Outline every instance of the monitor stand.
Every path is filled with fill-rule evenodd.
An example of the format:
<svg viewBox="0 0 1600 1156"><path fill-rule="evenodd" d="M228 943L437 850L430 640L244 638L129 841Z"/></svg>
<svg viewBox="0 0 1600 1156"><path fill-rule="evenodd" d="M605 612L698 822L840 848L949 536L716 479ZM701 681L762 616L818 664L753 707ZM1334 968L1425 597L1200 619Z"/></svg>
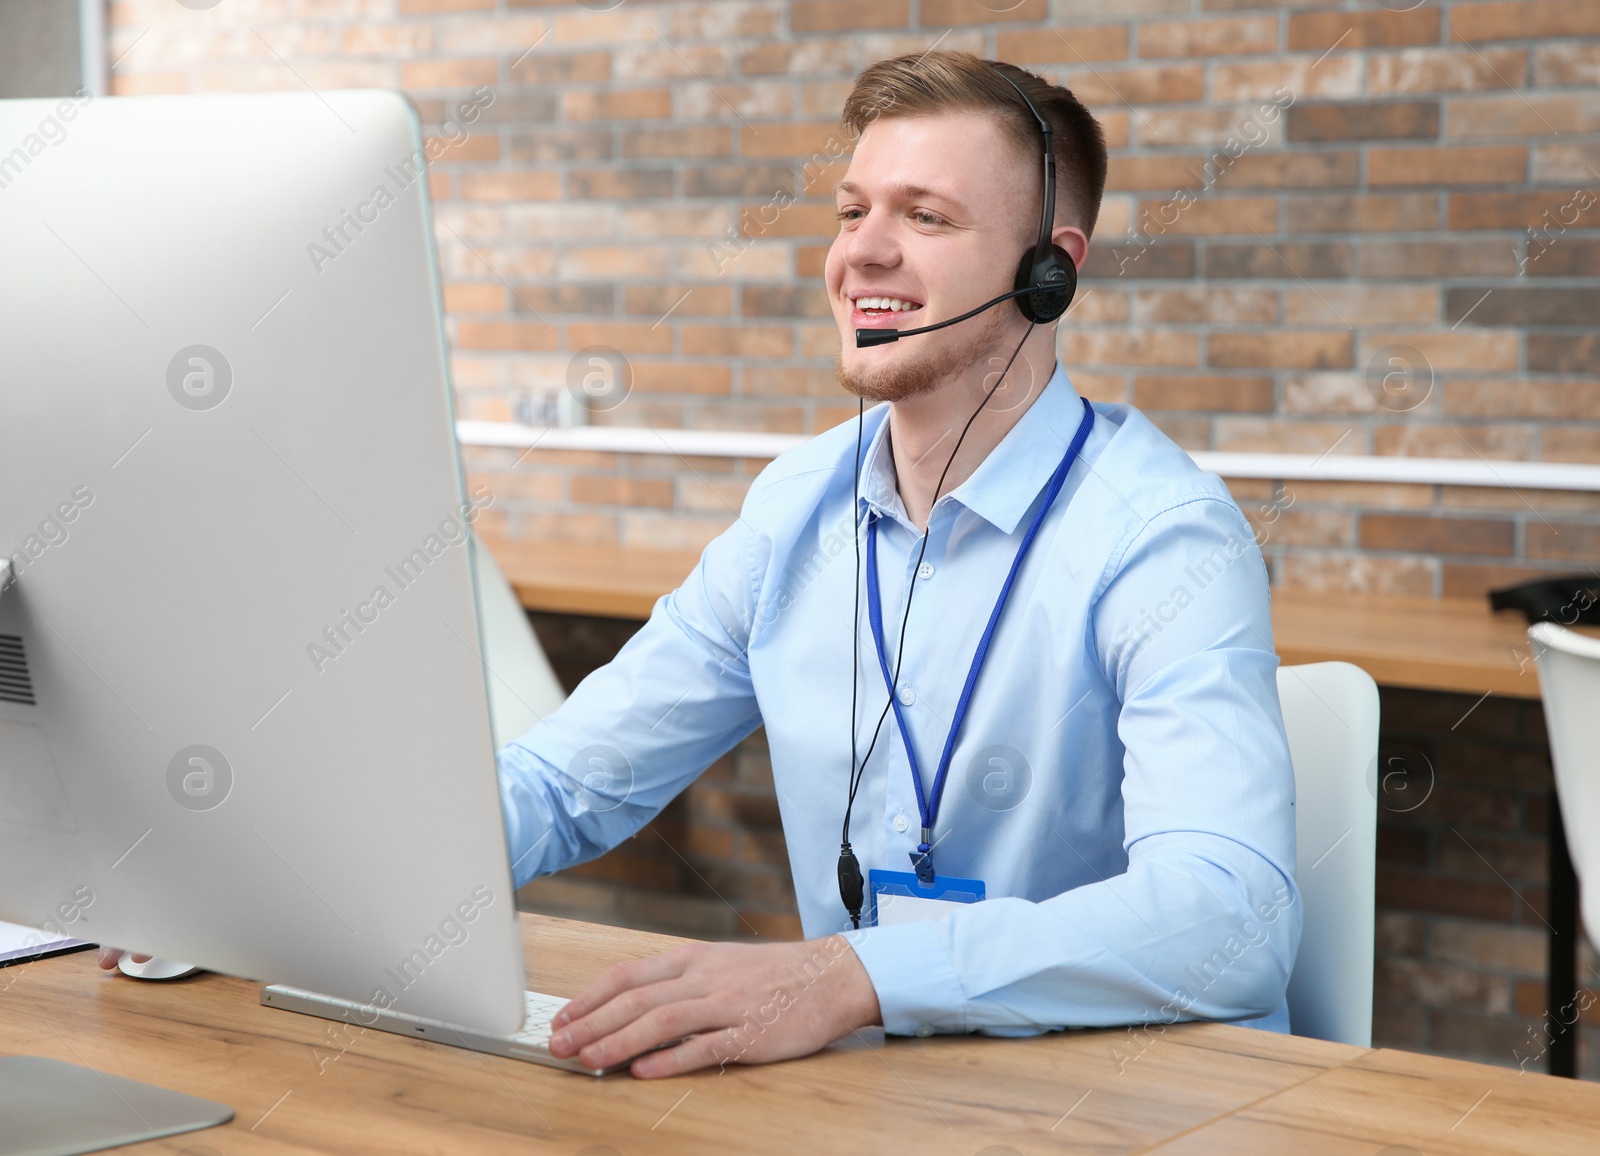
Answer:
<svg viewBox="0 0 1600 1156"><path fill-rule="evenodd" d="M71 1156L211 1127L228 1122L235 1115L230 1107L108 1073L39 1056L0 1056L0 1156Z"/></svg>

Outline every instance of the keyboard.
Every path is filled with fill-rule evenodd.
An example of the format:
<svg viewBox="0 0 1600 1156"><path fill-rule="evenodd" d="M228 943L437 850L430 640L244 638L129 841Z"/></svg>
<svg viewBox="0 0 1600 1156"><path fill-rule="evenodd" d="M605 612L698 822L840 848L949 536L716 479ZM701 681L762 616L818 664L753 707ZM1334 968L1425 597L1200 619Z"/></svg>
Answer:
<svg viewBox="0 0 1600 1156"><path fill-rule="evenodd" d="M562 998L531 991L525 991L525 1022L522 1031L511 1037L514 1042L525 1047L541 1049L548 1053L551 1032L551 1022L554 1016L568 1001Z"/></svg>

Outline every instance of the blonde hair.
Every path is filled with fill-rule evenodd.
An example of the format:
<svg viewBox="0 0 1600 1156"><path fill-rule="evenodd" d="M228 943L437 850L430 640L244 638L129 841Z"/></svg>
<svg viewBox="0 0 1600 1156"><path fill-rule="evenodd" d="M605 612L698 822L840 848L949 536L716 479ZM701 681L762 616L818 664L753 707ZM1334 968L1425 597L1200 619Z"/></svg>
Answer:
<svg viewBox="0 0 1600 1156"><path fill-rule="evenodd" d="M934 51L881 60L862 71L842 108L841 123L855 138L878 117L929 115L955 111L977 111L995 114L1007 139L1037 166L1043 139L1036 119L998 70L1021 88L1051 124L1056 165L1057 197L1055 224L1074 224L1092 237L1106 181L1107 159L1104 131L1098 121L1070 91L1006 62L988 61L964 51Z"/></svg>

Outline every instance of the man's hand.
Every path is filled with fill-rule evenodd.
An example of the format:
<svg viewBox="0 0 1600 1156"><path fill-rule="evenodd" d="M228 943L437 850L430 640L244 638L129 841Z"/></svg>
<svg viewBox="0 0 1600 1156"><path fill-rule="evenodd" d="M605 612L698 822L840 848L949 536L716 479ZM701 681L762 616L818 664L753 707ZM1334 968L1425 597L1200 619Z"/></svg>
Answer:
<svg viewBox="0 0 1600 1156"><path fill-rule="evenodd" d="M100 946L98 960L100 968L107 970L112 970L117 968L123 953L123 949L105 946ZM152 958L152 956L135 954L131 957L133 963L143 963Z"/></svg>
<svg viewBox="0 0 1600 1156"><path fill-rule="evenodd" d="M715 1064L768 1062L809 1055L856 1028L881 1022L877 995L861 962L841 935L813 941L765 945L714 943L684 944L658 956L616 966L554 1016L550 1051L559 1058L575 1056L587 1067L599 1068L637 1057L630 1066L635 1077L672 1076ZM639 1054L674 1039L683 1043L646 1055Z"/></svg>

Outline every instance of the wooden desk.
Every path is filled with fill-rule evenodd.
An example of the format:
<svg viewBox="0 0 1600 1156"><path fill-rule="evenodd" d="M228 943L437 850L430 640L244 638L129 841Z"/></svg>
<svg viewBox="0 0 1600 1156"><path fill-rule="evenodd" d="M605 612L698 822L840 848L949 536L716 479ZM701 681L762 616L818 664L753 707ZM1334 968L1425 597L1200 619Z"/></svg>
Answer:
<svg viewBox="0 0 1600 1156"><path fill-rule="evenodd" d="M1206 1023L1151 1029L1138 1043L1126 1029L1059 1033L1021 1041L971 1037L887 1040L875 1029L799 1061L652 1081L586 1077L369 1030L339 1042L339 1029L326 1021L260 1006L255 983L211 974L169 984L139 983L99 971L90 952L0 970L0 1051L55 1057L229 1103L236 1119L220 1128L121 1150L167 1153L202 1144L230 1156L279 1153L575 1153L595 1144L634 1154L923 1152L967 1155L997 1144L1018 1150L1123 1153L1171 1144L1174 1151L1374 1151L1377 1145L1407 1143L1425 1152L1589 1152L1600 1123L1600 1087ZM642 932L522 915L530 987L573 995L607 965L657 952L678 940ZM1450 1127L1487 1090L1493 1092L1459 1128Z"/></svg>
<svg viewBox="0 0 1600 1156"><path fill-rule="evenodd" d="M1362 666L1382 685L1478 694L1490 692L1524 698L1539 698L1537 676L1528 655L1525 625L1517 614L1492 614L1485 601L1276 591L1272 600L1275 645L1286 664L1339 660ZM698 554L547 541L516 541L484 537L525 607L531 610L644 619L657 598L678 586L697 564Z"/></svg>

